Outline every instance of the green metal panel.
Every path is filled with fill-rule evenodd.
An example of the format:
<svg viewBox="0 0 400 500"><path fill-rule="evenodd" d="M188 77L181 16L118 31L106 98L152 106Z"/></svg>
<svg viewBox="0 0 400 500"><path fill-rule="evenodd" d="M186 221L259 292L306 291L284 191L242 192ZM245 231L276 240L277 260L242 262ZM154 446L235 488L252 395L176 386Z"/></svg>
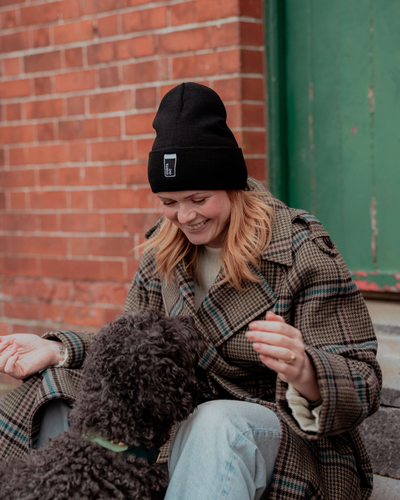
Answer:
<svg viewBox="0 0 400 500"><path fill-rule="evenodd" d="M318 217L332 236L350 269L354 272L358 284L362 289L400 291L400 228L398 203L400 188L400 1L392 0L283 0L281 11L275 10L281 17L281 74L285 75L283 88L284 102L279 104L285 126L285 151L281 156L282 168L288 181L287 201L290 206L304 208ZM273 6L273 2L267 2L267 8Z"/></svg>

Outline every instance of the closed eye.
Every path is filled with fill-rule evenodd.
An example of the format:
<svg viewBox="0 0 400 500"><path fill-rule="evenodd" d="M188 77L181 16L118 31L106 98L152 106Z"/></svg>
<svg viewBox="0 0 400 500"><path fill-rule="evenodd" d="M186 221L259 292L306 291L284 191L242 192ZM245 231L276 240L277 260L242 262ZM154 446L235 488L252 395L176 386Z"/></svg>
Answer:
<svg viewBox="0 0 400 500"><path fill-rule="evenodd" d="M172 206L175 202L176 201L167 202L163 201L162 204L162 205L167 206Z"/></svg>
<svg viewBox="0 0 400 500"><path fill-rule="evenodd" d="M194 203L199 204L203 203L205 201L205 197L204 199L198 200L192 200Z"/></svg>

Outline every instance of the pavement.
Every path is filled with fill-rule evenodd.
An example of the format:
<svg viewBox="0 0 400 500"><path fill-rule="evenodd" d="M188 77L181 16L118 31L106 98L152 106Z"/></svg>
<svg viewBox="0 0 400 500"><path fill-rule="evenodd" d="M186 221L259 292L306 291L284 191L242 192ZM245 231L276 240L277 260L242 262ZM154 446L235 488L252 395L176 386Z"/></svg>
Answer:
<svg viewBox="0 0 400 500"><path fill-rule="evenodd" d="M378 360L382 369L383 379L383 387L381 397L381 406L378 412L363 422L360 429L362 437L370 456L374 473L374 489L371 500L400 500L400 494L400 302L366 301L374 326L378 341Z"/></svg>

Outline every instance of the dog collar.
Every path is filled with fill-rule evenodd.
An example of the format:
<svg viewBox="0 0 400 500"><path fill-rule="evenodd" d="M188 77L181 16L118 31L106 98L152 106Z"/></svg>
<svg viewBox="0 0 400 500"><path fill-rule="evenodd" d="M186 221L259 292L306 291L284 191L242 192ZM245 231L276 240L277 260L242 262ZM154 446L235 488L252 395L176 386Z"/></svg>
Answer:
<svg viewBox="0 0 400 500"><path fill-rule="evenodd" d="M139 445L134 447L129 447L122 443L116 444L112 441L107 440L99 436L91 437L87 435L82 435L83 438L91 442L94 442L105 448L117 453L121 453L125 455L133 455L137 458L144 458L150 463L158 462L160 451L158 450L148 448L143 445Z"/></svg>

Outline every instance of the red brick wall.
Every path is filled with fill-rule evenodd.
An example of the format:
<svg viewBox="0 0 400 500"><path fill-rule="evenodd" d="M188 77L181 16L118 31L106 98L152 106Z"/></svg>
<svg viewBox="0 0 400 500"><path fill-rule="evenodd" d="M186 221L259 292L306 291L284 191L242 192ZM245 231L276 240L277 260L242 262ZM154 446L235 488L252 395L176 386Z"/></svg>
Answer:
<svg viewBox="0 0 400 500"><path fill-rule="evenodd" d="M266 148L262 0L221 0L165 1L127 0L0 0L0 335L26 331L39 334L50 329L63 328L95 330L122 311L127 290L138 264L138 252L131 249L142 241L143 232L157 219L159 207L147 184L146 161L153 139L152 120L161 98L170 88L183 81L196 81L214 88L226 103L229 123L245 153L250 174L261 180L266 180Z"/></svg>

